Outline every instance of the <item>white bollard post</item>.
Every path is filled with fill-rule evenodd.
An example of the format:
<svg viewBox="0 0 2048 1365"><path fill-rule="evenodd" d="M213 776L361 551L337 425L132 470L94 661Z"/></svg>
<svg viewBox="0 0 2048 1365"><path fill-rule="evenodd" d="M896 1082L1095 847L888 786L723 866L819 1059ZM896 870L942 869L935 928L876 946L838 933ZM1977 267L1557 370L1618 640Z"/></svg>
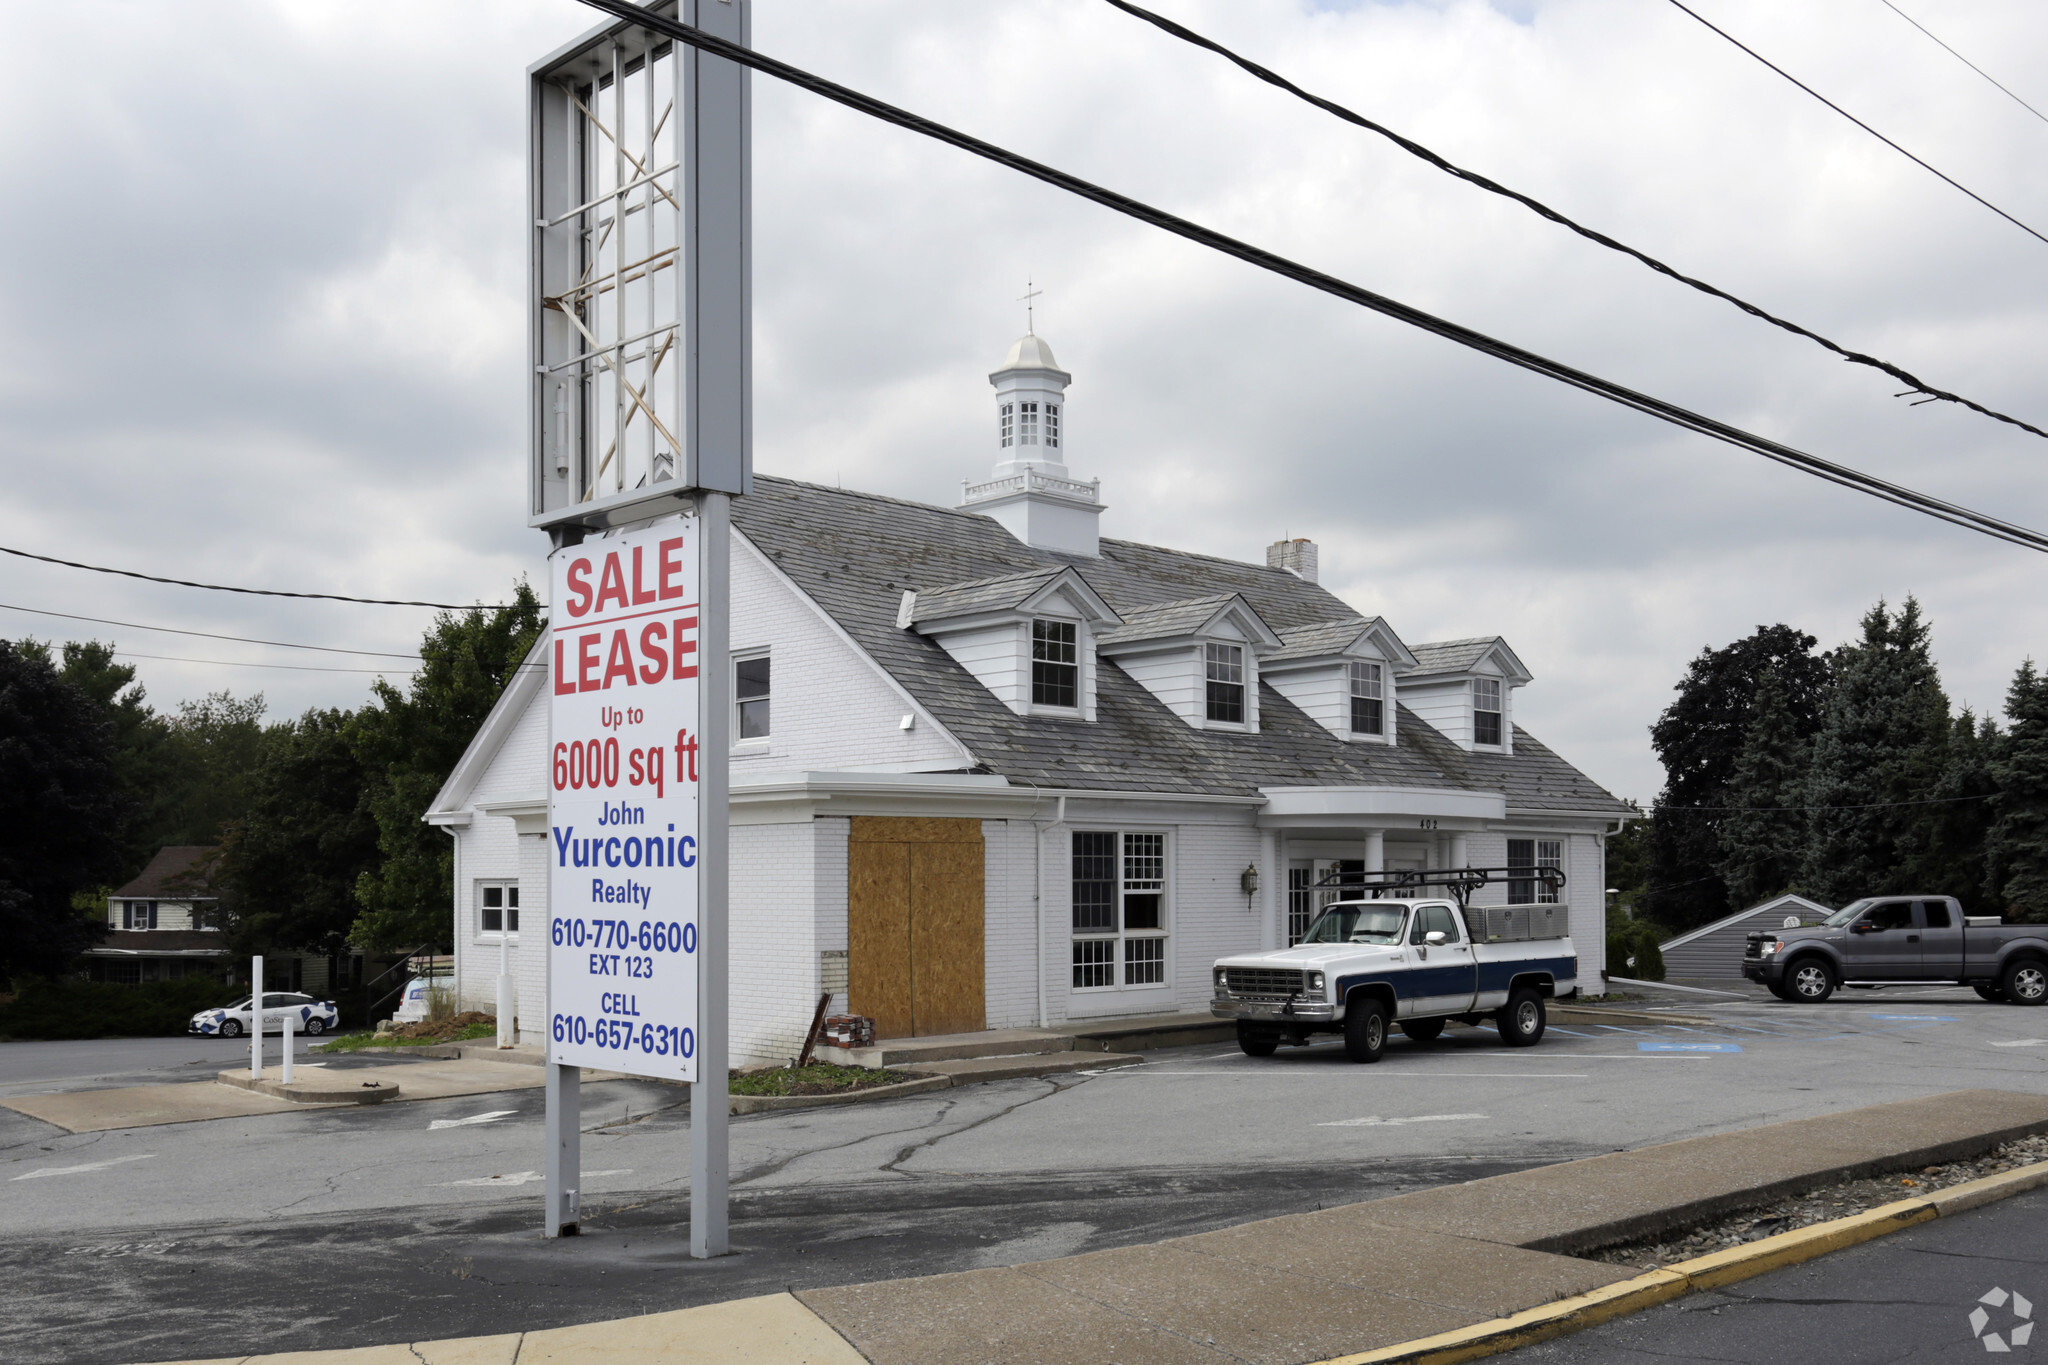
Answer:
<svg viewBox="0 0 2048 1365"><path fill-rule="evenodd" d="M252 957L251 994L249 1017L249 1026L251 1046L251 1077L258 1080L262 1079L262 1035L263 957L259 955Z"/></svg>
<svg viewBox="0 0 2048 1365"><path fill-rule="evenodd" d="M291 1084L293 1079L293 1045L295 1016L291 1010L286 1010L283 1015L281 1080L287 1085Z"/></svg>
<svg viewBox="0 0 2048 1365"><path fill-rule="evenodd" d="M497 1048L510 1050L514 1045L513 1021L514 1005L512 980L509 970L509 910L501 913L500 946L499 972L496 987Z"/></svg>

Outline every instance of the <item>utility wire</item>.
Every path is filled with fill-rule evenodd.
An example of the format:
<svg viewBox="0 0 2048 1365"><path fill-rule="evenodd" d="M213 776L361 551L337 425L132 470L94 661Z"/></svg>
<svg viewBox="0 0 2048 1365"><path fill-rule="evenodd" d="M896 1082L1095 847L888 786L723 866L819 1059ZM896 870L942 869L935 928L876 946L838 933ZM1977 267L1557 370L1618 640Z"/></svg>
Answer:
<svg viewBox="0 0 2048 1365"><path fill-rule="evenodd" d="M581 0L586 5L811 92L869 116L969 152L1173 234L1517 366L1675 425L1747 450L1825 480L2025 548L2048 552L2048 535L1989 516L1821 458L1566 365L1415 308L1145 204L665 16L642 10L630 0Z"/></svg>
<svg viewBox="0 0 2048 1365"><path fill-rule="evenodd" d="M306 671L316 671L363 674L412 673L420 670L415 669L369 669L236 661L194 659L181 656L162 656L115 650L115 657L175 662L215 666L246 667Z"/></svg>
<svg viewBox="0 0 2048 1365"><path fill-rule="evenodd" d="M1197 32L1125 0L1105 0L1109 5L1151 24L1174 37L1217 54L1253 76L1345 121L1383 136L1408 153L1465 182L1518 203L1542 217L1600 245L1630 257L1658 273L1725 302L1776 327L1812 341L1850 362L1872 367L1911 387L1912 393L1959 404L1971 410L2045 438L2048 431L1945 390L1938 389L1900 367L1867 354L1850 350L1830 339L1765 310L1700 279L1686 275L1662 261L1572 219L1537 200L1475 172L1459 167L1430 149L1346 107L1306 91L1288 79Z"/></svg>
<svg viewBox="0 0 2048 1365"><path fill-rule="evenodd" d="M2048 117L1951 46L1914 19L1890 0L1880 1L1907 22L2039 119L2048 122Z"/></svg>
<svg viewBox="0 0 2048 1365"><path fill-rule="evenodd" d="M2039 240L2048 243L2048 237L1974 192L1854 116L1703 17L1679 0L1668 1L1707 28L1860 128L1977 202Z"/></svg>
<svg viewBox="0 0 2048 1365"><path fill-rule="evenodd" d="M266 640L126 622L0 603L0 609L107 625L165 633L171 633L202 638L352 655L412 659L420 659L420 654L362 650Z"/></svg>
<svg viewBox="0 0 2048 1365"><path fill-rule="evenodd" d="M1782 813L1816 811L1863 810L1921 806L1937 804L1950 804L1991 799L1990 793L1946 798L1932 798L1903 801L1838 805L1775 806L1769 807L1747 806L1661 805L1653 808L1653 815L1690 811L1722 813Z"/></svg>
<svg viewBox="0 0 2048 1365"><path fill-rule="evenodd" d="M457 611L488 610L504 610L505 605L457 604L407 600L375 599L335 594L287 591L212 584L164 577L127 570L94 565L47 556L0 545L0 553L52 564L159 583L242 594L304 599L327 600L373 605L401 605Z"/></svg>

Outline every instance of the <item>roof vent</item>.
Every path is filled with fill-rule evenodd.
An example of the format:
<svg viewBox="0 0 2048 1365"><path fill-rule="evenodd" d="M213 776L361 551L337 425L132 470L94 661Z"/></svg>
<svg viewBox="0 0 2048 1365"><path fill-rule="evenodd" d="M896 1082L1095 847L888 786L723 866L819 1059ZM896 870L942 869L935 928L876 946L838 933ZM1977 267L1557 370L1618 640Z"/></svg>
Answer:
<svg viewBox="0 0 2048 1365"><path fill-rule="evenodd" d="M1318 583L1318 546L1312 541L1305 538L1279 540L1269 545L1266 551L1266 563L1268 567L1286 570L1311 583Z"/></svg>

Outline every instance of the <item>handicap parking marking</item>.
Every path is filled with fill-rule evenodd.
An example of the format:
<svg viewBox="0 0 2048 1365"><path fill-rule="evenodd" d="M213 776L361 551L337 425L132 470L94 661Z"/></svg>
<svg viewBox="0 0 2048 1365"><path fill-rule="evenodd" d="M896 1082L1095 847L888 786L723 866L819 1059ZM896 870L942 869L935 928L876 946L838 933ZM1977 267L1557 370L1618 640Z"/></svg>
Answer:
<svg viewBox="0 0 2048 1365"><path fill-rule="evenodd" d="M1645 1041L1637 1044L1640 1052L1723 1053L1738 1053L1743 1050L1741 1045L1733 1043L1702 1043L1659 1041Z"/></svg>

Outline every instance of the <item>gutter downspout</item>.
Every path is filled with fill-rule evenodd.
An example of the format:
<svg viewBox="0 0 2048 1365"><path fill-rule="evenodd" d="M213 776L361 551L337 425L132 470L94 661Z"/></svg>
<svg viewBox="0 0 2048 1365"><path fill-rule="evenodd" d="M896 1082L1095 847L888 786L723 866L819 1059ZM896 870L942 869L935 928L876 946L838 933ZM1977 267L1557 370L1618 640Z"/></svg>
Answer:
<svg viewBox="0 0 2048 1365"><path fill-rule="evenodd" d="M1036 952L1037 1027L1046 1029L1048 1016L1045 960L1047 945L1042 895L1043 881L1044 836L1048 828L1065 824L1067 796L1063 794L1056 798L1055 816L1050 824L1034 819L1034 897Z"/></svg>

